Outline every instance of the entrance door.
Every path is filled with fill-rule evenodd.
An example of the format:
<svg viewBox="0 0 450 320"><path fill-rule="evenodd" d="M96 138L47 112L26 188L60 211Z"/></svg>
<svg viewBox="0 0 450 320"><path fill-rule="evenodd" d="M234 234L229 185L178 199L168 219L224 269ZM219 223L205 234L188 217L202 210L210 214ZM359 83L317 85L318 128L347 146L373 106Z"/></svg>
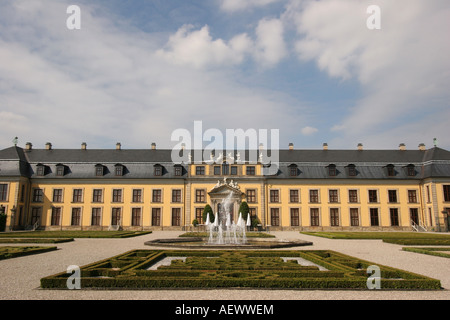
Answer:
<svg viewBox="0 0 450 320"><path fill-rule="evenodd" d="M446 209L447 213L447 218L446 216L447 220L447 232L450 232L450 208L448 208Z"/></svg>
<svg viewBox="0 0 450 320"><path fill-rule="evenodd" d="M411 208L410 210L410 214L411 222L412 220L415 224L419 225L418 209L416 208Z"/></svg>

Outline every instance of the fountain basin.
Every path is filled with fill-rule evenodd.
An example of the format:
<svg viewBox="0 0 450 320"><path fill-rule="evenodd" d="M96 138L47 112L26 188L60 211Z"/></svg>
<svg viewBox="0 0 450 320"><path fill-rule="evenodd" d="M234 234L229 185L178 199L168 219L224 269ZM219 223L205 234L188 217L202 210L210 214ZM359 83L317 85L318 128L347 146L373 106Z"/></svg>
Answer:
<svg viewBox="0 0 450 320"><path fill-rule="evenodd" d="M143 244L150 246L194 249L261 249L284 248L313 245L312 242L300 240L293 240L255 239L247 240L246 243L228 244L218 244L214 243L212 244L208 243L207 238L195 237L190 238L180 238L158 239L147 241Z"/></svg>

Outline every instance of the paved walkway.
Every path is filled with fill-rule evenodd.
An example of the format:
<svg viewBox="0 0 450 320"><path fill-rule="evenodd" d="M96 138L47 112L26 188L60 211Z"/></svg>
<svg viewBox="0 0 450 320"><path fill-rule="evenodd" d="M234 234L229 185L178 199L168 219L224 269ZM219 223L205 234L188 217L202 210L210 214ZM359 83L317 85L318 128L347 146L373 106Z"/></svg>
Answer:
<svg viewBox="0 0 450 320"><path fill-rule="evenodd" d="M304 235L297 232L271 232L280 239L299 239L313 242L312 246L297 248L303 250L329 249L337 251L379 264L395 267L441 280L441 284L446 289L441 291L361 291L339 290L328 291L318 290L252 290L240 289L230 290L226 289L214 290L141 290L137 291L125 290L47 290L39 289L40 279L46 276L65 271L69 265L77 265L81 266L135 249L154 249L143 244L147 240L176 237L182 232L156 231L151 234L125 239L77 239L72 242L57 244L58 250L51 252L0 261L0 300L27 299L69 299L73 300L92 299L124 300L128 299L165 300L215 300L263 300L267 299L282 300L306 299L311 300L332 300L353 299L368 300L387 299L391 300L396 299L410 300L415 299L425 300L440 299L450 300L450 259L402 251L402 246L384 243L380 240L334 240Z"/></svg>

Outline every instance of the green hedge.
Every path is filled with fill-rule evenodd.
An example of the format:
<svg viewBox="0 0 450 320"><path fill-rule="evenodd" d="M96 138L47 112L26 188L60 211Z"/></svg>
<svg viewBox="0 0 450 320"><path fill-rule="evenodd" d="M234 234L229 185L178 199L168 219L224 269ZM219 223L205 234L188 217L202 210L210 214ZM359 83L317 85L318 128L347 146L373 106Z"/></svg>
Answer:
<svg viewBox="0 0 450 320"><path fill-rule="evenodd" d="M154 288L227 288L232 287L255 288L338 289L367 289L367 277L366 268L373 263L328 250L292 251L279 250L271 251L221 251L201 250L195 251L171 250L135 250L90 264L81 268L81 284L83 288L124 288L131 289ZM381 288L386 289L440 289L440 281L405 271L385 266L379 266L381 271ZM66 288L66 281L69 275L64 272L41 279L41 288ZM302 266L294 261L283 262L282 257L301 257L326 268L329 271L319 271L318 266ZM163 266L154 271L147 269L164 257L186 257L185 262L178 260L173 260L170 266Z"/></svg>
<svg viewBox="0 0 450 320"><path fill-rule="evenodd" d="M18 257L36 254L52 251L57 249L57 247L35 247L21 246L19 247L7 246L5 247L0 247L0 260Z"/></svg>

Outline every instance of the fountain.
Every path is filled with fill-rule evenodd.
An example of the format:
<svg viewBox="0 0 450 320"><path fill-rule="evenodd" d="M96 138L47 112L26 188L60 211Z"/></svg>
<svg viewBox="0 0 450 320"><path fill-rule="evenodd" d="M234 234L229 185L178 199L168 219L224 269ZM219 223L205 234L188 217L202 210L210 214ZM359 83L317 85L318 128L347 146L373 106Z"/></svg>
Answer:
<svg viewBox="0 0 450 320"><path fill-rule="evenodd" d="M247 223L242 217L242 213L239 213L239 217L237 223L231 220L231 215L230 211L232 204L232 193L230 192L228 196L222 200L221 207L220 205L221 210L215 214L214 222L212 223L208 213L205 224L209 234L208 245L243 245L247 244L246 230L247 226L250 226L250 216L247 217Z"/></svg>
<svg viewBox="0 0 450 320"><path fill-rule="evenodd" d="M205 224L208 236L206 238L198 237L194 237L167 239L158 239L145 242L146 245L161 247L166 247L187 248L192 249L196 248L201 249L211 248L224 249L262 249L279 248L303 246L313 244L311 242L300 240L293 240L289 241L274 239L255 239L247 240L246 230L251 224L250 214L248 214L246 220L242 217L242 213L239 213L237 222L234 222L231 216L233 201L233 192L230 192L222 201L218 211L213 217L207 214Z"/></svg>

